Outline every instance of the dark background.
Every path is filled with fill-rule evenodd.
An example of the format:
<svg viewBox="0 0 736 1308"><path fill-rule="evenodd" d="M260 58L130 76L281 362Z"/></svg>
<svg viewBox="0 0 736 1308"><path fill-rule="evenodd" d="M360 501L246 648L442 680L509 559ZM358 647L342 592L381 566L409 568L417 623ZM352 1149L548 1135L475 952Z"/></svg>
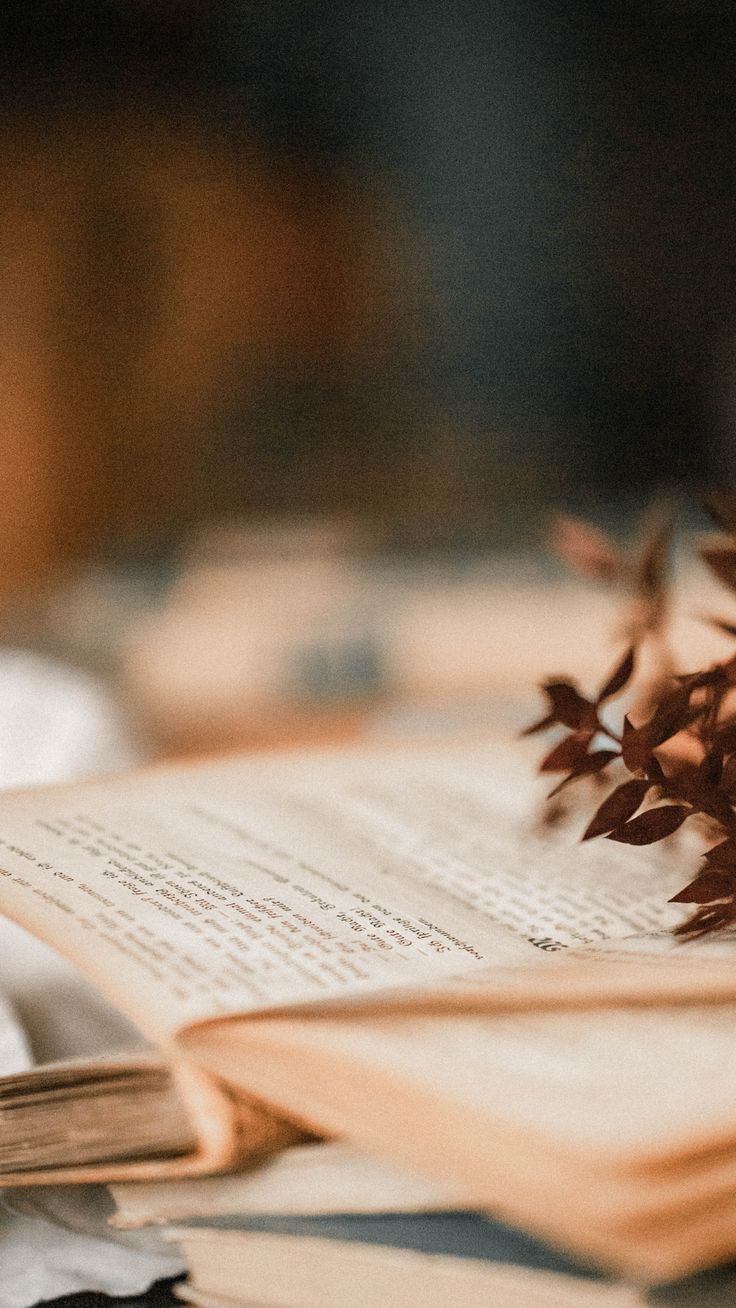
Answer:
<svg viewBox="0 0 736 1308"><path fill-rule="evenodd" d="M434 0L354 4L97 2L28 5L14 0L0 14L0 66L4 91L2 239L0 335L15 356L4 453L16 499L1 537L9 587L52 569L59 560L160 549L198 523L226 514L261 515L347 510L414 525L419 533L515 537L551 503L592 507L672 481L697 484L732 474L734 431L736 16L731 5L695 3L589 5ZM21 523L35 522L33 547L24 542ZM36 440L39 452L30 473L23 461Z"/></svg>

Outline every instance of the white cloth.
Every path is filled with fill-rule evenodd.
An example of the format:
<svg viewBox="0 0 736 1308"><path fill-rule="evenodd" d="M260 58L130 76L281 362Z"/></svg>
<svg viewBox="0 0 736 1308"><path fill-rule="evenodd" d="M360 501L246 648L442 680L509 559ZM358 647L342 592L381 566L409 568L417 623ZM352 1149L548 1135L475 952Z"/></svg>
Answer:
<svg viewBox="0 0 736 1308"><path fill-rule="evenodd" d="M71 1293L93 1290L119 1296L140 1294L155 1280L182 1271L181 1259L152 1233L114 1233L106 1224L113 1203L102 1187L30 1188L21 1191L5 1190L0 1196L0 1308L20 1308ZM13 651L0 652L0 787L70 780L128 766L135 758L135 750L114 703L90 677L47 660ZM23 1070L38 1062L129 1046L136 1038L129 1025L88 986L67 963L21 929L0 918L0 1076Z"/></svg>
<svg viewBox="0 0 736 1308"><path fill-rule="evenodd" d="M115 1296L127 1296L142 1293L157 1279L176 1274L183 1269L180 1258L161 1248L136 1248L103 1234L97 1238L60 1225L57 1219L49 1222L37 1215L24 1215L8 1209L0 1214L0 1303L3 1308L27 1308L40 1302L81 1291L96 1291Z"/></svg>

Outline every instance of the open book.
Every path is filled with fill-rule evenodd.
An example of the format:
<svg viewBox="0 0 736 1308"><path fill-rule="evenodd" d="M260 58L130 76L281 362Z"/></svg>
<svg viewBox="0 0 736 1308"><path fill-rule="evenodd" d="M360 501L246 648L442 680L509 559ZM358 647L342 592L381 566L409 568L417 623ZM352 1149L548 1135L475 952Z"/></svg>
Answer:
<svg viewBox="0 0 736 1308"><path fill-rule="evenodd" d="M533 835L534 789L524 754L494 747L239 758L149 770L99 782L29 791L0 798L0 907L68 957L159 1048L157 1059L36 1074L35 1082L9 1085L0 1104L0 1184L193 1176L228 1169L308 1132L344 1138L453 1190L469 1206L483 1207L608 1265L650 1277L673 1275L735 1253L736 1110L733 1106L736 941L731 936L697 946L675 944L668 931L678 912L665 902L680 880L663 855L605 845L579 849L573 836ZM64 1157L64 1128L76 1081L118 1149L95 1139ZM159 1134L137 1130L146 1116L167 1123Z"/></svg>

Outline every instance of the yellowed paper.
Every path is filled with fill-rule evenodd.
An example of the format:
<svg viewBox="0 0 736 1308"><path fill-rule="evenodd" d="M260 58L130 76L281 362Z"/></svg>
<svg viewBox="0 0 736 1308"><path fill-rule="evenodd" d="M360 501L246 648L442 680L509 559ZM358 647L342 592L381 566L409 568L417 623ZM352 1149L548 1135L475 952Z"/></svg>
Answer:
<svg viewBox="0 0 736 1308"><path fill-rule="evenodd" d="M433 1184L420 1176L375 1159L340 1141L314 1143L288 1149L258 1166L233 1174L190 1181L140 1182L110 1187L118 1210L112 1224L124 1227L233 1214L275 1215L382 1212L415 1212L462 1207L462 1186Z"/></svg>
<svg viewBox="0 0 736 1308"><path fill-rule="evenodd" d="M617 952L607 964L597 962L581 993L593 998L605 973L646 994L650 972L636 978L616 961L670 948L668 928L679 915L665 900L680 879L670 866L647 851L622 851L609 843L580 849L568 835L552 842L529 834L533 790L525 758L493 748L406 754L345 752L264 759L237 758L198 766L165 768L80 787L32 791L0 799L0 906L71 958L144 1032L161 1041L187 1023L214 1016L307 1002L316 1004L405 988L457 988L458 978L483 983L490 1005L503 994L508 969L531 976L521 999L554 994L554 963ZM686 947L667 959L678 996L694 959L693 987L702 989L706 972L717 994L729 993L736 943L728 937L705 953Z"/></svg>

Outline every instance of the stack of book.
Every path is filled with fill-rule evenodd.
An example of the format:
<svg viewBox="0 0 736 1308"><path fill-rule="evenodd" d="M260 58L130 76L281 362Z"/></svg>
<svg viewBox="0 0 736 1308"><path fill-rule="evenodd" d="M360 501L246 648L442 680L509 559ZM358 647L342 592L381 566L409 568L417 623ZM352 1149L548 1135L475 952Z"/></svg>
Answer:
<svg viewBox="0 0 736 1308"><path fill-rule="evenodd" d="M665 855L608 845L578 848L574 833L539 833L530 763L521 750L491 745L404 751L385 749L242 757L150 769L102 781L28 791L0 798L0 908L65 955L136 1024L149 1046L128 1056L51 1067L0 1081L0 1184L112 1183L120 1224L163 1223L193 1272L180 1294L207 1308L252 1302L290 1308L348 1304L640 1304L651 1286L736 1258L736 975L734 934L681 945L670 934L682 911L666 902L682 881Z"/></svg>
<svg viewBox="0 0 736 1308"><path fill-rule="evenodd" d="M378 1162L351 1146L339 1142L299 1145L247 1172L222 1178L153 1184L130 1183L112 1187L118 1210L113 1225L125 1228L164 1224L165 1235L183 1251L192 1279L178 1290L183 1297L202 1304L275 1304L301 1308L343 1308L348 1304L375 1306L410 1304L484 1306L490 1303L521 1308L535 1303L563 1308L596 1304L630 1308L643 1302L638 1293L600 1277L534 1239L482 1215L457 1209L452 1189L427 1182L389 1164Z"/></svg>

